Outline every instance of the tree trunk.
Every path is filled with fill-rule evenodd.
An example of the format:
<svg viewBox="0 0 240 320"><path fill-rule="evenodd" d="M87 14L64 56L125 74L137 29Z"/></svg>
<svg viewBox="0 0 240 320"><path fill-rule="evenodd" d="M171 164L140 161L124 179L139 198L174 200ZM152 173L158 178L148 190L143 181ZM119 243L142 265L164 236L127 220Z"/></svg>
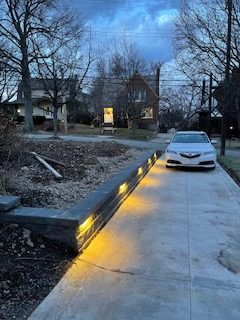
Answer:
<svg viewBox="0 0 240 320"><path fill-rule="evenodd" d="M240 90L237 90L236 103L237 119L237 124L239 131L240 129Z"/></svg>
<svg viewBox="0 0 240 320"><path fill-rule="evenodd" d="M23 90L24 96L24 100L25 118L25 130L26 132L30 132L34 130L33 117L32 118L33 110L32 103L31 86L31 82L30 77L24 78L22 78Z"/></svg>
<svg viewBox="0 0 240 320"><path fill-rule="evenodd" d="M58 108L56 104L54 102L53 107L53 123L54 133L53 135L54 139L58 139L59 135L58 137Z"/></svg>
<svg viewBox="0 0 240 320"><path fill-rule="evenodd" d="M30 132L34 130L33 117L32 118L33 112L32 101L31 80L28 58L27 46L25 43L22 48L22 61L21 65L22 81L24 97L25 120L25 130L26 132Z"/></svg>

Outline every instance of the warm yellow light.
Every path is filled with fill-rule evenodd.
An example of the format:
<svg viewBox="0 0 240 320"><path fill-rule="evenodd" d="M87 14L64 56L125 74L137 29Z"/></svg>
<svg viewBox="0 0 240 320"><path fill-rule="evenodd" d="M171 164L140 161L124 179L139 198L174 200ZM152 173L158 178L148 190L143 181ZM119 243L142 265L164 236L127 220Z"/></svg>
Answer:
<svg viewBox="0 0 240 320"><path fill-rule="evenodd" d="M141 166L138 170L138 175L142 175L143 173L143 168Z"/></svg>
<svg viewBox="0 0 240 320"><path fill-rule="evenodd" d="M124 193L127 189L127 183L122 184L119 188L119 194L120 194Z"/></svg>
<svg viewBox="0 0 240 320"><path fill-rule="evenodd" d="M93 217L91 216L85 220L80 226L79 229L80 229L80 233L82 233L86 231L86 230L90 228L93 222Z"/></svg>
<svg viewBox="0 0 240 320"><path fill-rule="evenodd" d="M148 164L151 165L152 163L152 161L149 157L148 162Z"/></svg>

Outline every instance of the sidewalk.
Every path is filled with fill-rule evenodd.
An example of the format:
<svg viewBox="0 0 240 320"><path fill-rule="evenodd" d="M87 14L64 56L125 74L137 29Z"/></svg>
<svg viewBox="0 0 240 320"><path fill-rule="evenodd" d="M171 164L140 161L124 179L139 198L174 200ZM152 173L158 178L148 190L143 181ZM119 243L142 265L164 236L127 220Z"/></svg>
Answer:
<svg viewBox="0 0 240 320"><path fill-rule="evenodd" d="M153 168L82 255L78 257L66 275L28 320L66 320L70 319L93 320L193 320L240 320L240 275L233 272L240 272L240 189L218 165L216 171L186 171L165 169L163 161L159 160Z"/></svg>

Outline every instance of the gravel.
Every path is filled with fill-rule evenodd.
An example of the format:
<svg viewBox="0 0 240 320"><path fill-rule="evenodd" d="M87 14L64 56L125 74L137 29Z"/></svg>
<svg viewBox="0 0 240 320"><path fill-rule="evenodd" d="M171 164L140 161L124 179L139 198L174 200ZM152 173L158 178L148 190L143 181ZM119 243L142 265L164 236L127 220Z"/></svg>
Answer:
<svg viewBox="0 0 240 320"><path fill-rule="evenodd" d="M51 165L64 176L62 180L58 180L46 169L30 154L22 162L22 164L12 182L9 190L10 194L19 195L22 197L21 205L26 206L53 208L68 208L74 203L82 199L99 185L105 182L136 159L140 157L143 152L142 150L132 149L117 143L107 142L109 143L77 143L55 142L48 143L36 142L28 147L28 151L33 151L63 162L67 165L63 167L59 165L53 164Z"/></svg>

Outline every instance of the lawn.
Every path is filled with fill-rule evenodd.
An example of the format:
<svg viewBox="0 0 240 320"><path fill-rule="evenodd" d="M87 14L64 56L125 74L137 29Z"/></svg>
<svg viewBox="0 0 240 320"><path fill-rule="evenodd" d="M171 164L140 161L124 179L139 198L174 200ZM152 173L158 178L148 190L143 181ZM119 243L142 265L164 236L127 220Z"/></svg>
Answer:
<svg viewBox="0 0 240 320"><path fill-rule="evenodd" d="M144 129L135 129L135 131L129 130L126 128L118 128L115 136L119 138L133 139L140 140L147 140L153 138L154 138L155 134L153 131L151 131Z"/></svg>
<svg viewBox="0 0 240 320"><path fill-rule="evenodd" d="M69 124L68 127L68 133L71 134L88 135L100 135L101 133L101 128L97 127L93 127L88 125L80 124Z"/></svg>
<svg viewBox="0 0 240 320"><path fill-rule="evenodd" d="M226 148L229 149L236 150L240 150L240 139L233 139L231 140L226 140Z"/></svg>
<svg viewBox="0 0 240 320"><path fill-rule="evenodd" d="M117 128L115 135L115 137L120 138L130 139L143 140L147 140L153 138L155 135L155 133L151 131L143 129L135 129L135 131L129 130L126 128ZM102 131L102 128L93 127L86 125L79 124L75 124L71 125L70 123L68 130L69 135L70 134L89 135L100 135Z"/></svg>
<svg viewBox="0 0 240 320"><path fill-rule="evenodd" d="M221 165L223 165L223 166L236 181L240 184L240 157L232 156L220 156L218 160Z"/></svg>

